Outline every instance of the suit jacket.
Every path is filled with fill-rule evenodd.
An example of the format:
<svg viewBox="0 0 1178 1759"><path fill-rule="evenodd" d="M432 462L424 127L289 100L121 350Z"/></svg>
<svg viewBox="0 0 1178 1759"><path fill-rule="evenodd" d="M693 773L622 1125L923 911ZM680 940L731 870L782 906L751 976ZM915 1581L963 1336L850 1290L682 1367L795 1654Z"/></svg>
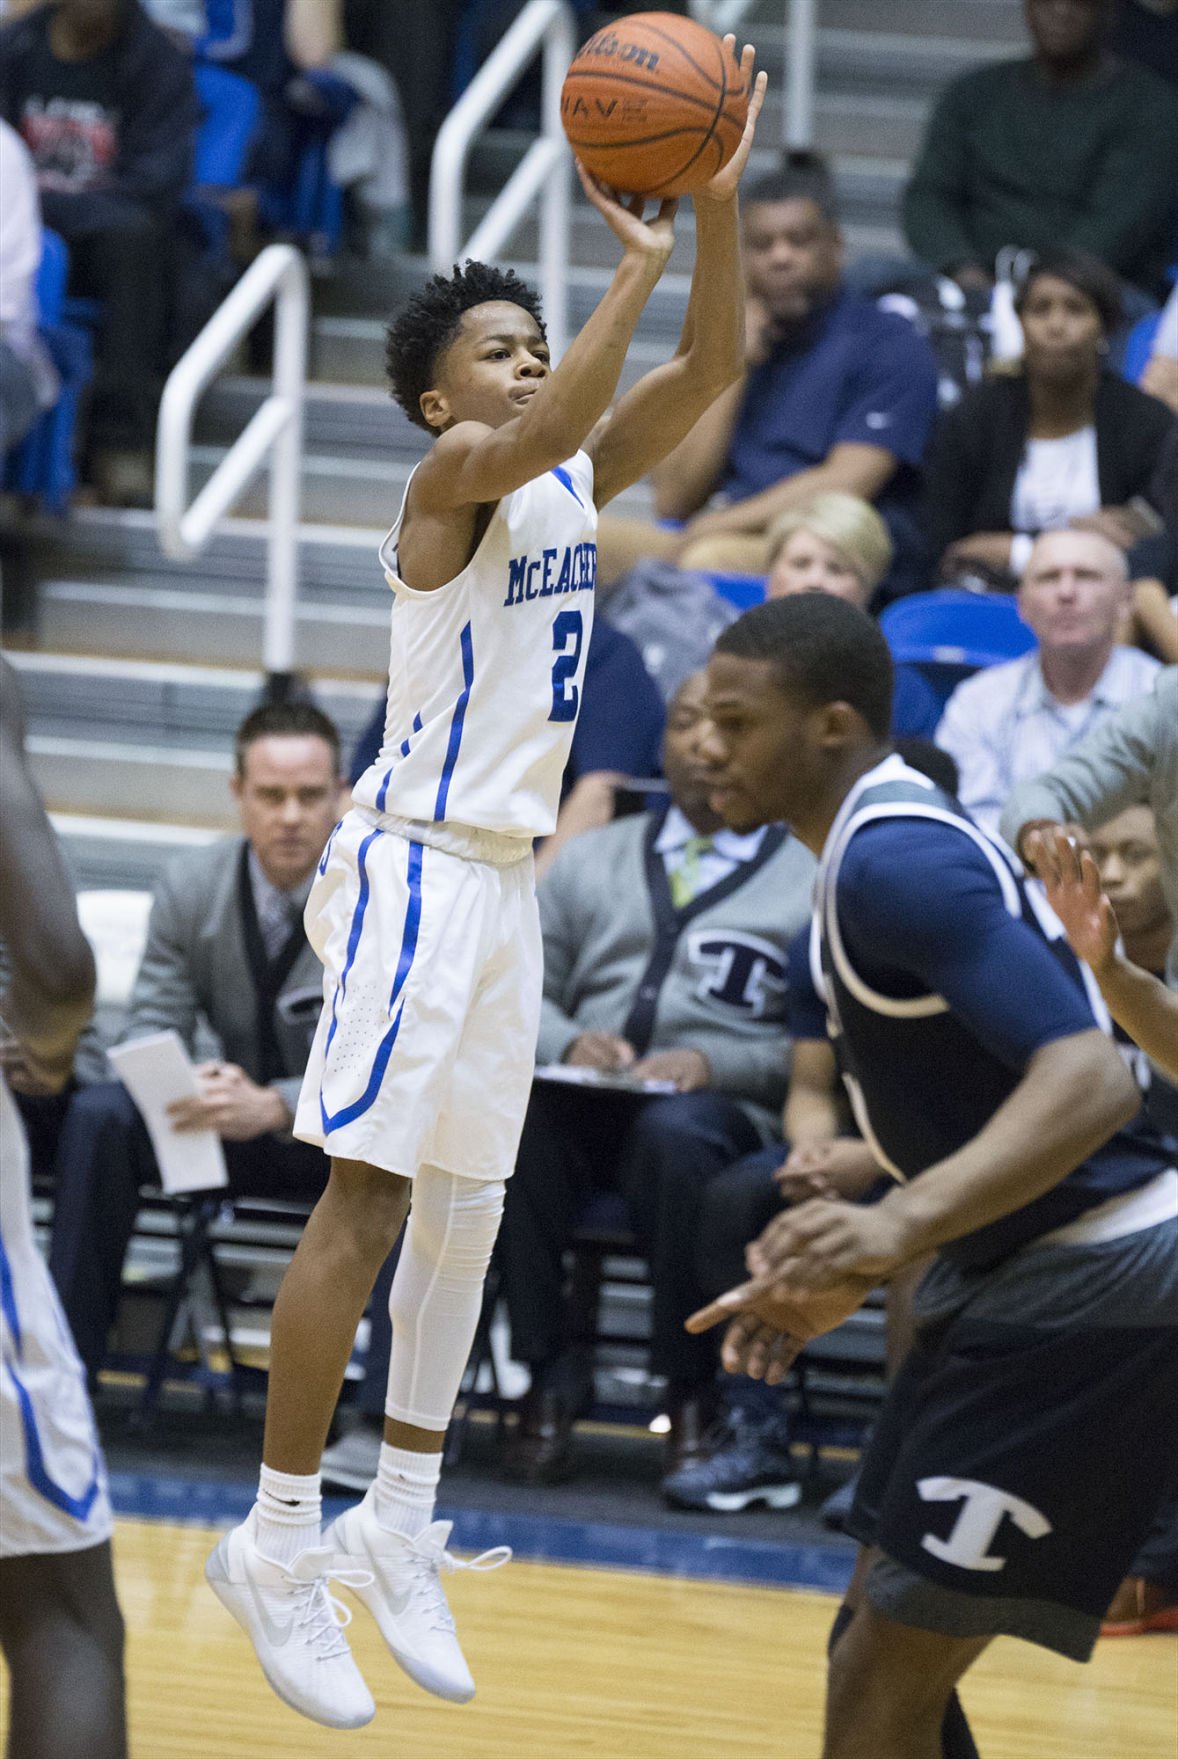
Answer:
<svg viewBox="0 0 1178 1759"><path fill-rule="evenodd" d="M948 545L975 532L1011 530L1011 501L1027 438L1030 418L1029 393L1024 377L992 378L973 388L941 419L929 457L926 475L926 522L933 559L938 561ZM1094 416L1101 505L1123 505L1137 495L1146 496L1174 418L1164 403L1106 371L1097 382Z"/></svg>
<svg viewBox="0 0 1178 1759"><path fill-rule="evenodd" d="M244 839L238 836L183 855L167 866L154 895L145 951L132 993L123 1041L174 1027L193 1054L198 1023L204 1022L219 1042L225 1060L238 1064L255 1081L266 1084L262 1046L259 1040L256 991L252 978L239 889L239 877ZM284 1072L282 1077L269 1083L279 1090L293 1117L323 993L322 967L306 937L279 990L272 1015Z"/></svg>

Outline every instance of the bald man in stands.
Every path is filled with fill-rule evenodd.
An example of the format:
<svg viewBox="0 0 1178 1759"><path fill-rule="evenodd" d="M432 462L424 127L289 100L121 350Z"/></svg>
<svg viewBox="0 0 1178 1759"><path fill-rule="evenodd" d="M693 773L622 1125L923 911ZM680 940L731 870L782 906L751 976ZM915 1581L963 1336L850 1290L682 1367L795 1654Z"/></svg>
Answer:
<svg viewBox="0 0 1178 1759"><path fill-rule="evenodd" d="M1014 786L1045 771L1124 704L1151 692L1159 662L1137 649L1117 645L1117 631L1132 597L1123 551L1097 532L1066 529L1041 534L1032 550L1019 588L1018 613L1038 639L1038 648L1016 660L982 670L959 685L949 699L935 741L957 761L960 774L959 798L979 824L996 834L1002 809Z"/></svg>

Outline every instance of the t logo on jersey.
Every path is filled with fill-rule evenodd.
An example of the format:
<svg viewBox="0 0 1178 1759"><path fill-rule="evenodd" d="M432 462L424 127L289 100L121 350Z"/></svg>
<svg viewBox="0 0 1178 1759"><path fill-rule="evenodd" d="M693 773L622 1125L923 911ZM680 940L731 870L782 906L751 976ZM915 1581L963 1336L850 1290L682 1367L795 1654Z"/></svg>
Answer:
<svg viewBox="0 0 1178 1759"><path fill-rule="evenodd" d="M779 949L770 942L743 932L710 930L690 934L687 946L688 956L693 966L705 968L696 992L699 999L752 1020L781 1017L786 983L786 968Z"/></svg>
<svg viewBox="0 0 1178 1759"><path fill-rule="evenodd" d="M917 1481L917 1490L925 1502L961 1501L963 1505L947 1541L926 1533L921 1540L922 1547L941 1560L962 1569L990 1572L1002 1570L1008 1561L1005 1557L993 1555L989 1549L1003 1520L1008 1517L1028 1538L1039 1539L1052 1531L1051 1524L1041 1512L1024 1500L979 1481L949 1476L934 1476Z"/></svg>

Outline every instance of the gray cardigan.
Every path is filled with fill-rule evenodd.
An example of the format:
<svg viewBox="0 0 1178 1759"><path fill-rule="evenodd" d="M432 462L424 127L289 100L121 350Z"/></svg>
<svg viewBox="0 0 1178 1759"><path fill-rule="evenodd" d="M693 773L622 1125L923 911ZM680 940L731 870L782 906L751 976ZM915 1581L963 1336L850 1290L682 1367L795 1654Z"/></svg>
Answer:
<svg viewBox="0 0 1178 1759"><path fill-rule="evenodd" d="M780 831L769 831L756 859L676 912L661 857L653 849L664 814L629 817L583 835L562 850L538 889L546 968L537 1062L559 1062L579 1034L593 1030L622 1034L644 1052L686 1046L699 1049L709 1061L714 1089L739 1101L766 1137L779 1131L789 1067L789 1041L785 1029L787 948L809 917L814 858L799 841Z"/></svg>
<svg viewBox="0 0 1178 1759"><path fill-rule="evenodd" d="M1014 789L1003 814L1000 832L1013 848L1024 825L1038 818L1077 823L1091 830L1135 804L1149 805L1155 814L1160 854L1160 880L1171 915L1178 925L1178 667L1170 666L1159 672L1153 691L1120 709L1043 775ZM1178 931L1167 959L1167 982L1178 989Z"/></svg>
<svg viewBox="0 0 1178 1759"><path fill-rule="evenodd" d="M264 1081L256 1008L238 886L243 839L238 836L180 856L168 865L154 893L146 947L130 1000L128 1018L120 1036L124 1041L173 1027L194 1053L198 1023L212 1030L224 1059L240 1065L255 1082ZM284 1077L272 1081L293 1115L322 997L323 973L318 959L306 938L281 986L273 1015L274 1028L284 1067Z"/></svg>

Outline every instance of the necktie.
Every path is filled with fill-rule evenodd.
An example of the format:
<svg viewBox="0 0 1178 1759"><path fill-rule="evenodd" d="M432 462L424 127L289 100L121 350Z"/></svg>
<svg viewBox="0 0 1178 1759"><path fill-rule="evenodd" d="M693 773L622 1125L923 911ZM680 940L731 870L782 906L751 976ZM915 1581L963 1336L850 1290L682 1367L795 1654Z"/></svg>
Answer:
<svg viewBox="0 0 1178 1759"><path fill-rule="evenodd" d="M672 901L677 910L692 902L701 889L701 873L702 857L713 849L713 840L711 836L694 835L686 841L669 870L668 875Z"/></svg>
<svg viewBox="0 0 1178 1759"><path fill-rule="evenodd" d="M281 951L290 933L293 919L290 902L284 894L269 886L263 894L258 910L259 927L268 959L272 962Z"/></svg>

